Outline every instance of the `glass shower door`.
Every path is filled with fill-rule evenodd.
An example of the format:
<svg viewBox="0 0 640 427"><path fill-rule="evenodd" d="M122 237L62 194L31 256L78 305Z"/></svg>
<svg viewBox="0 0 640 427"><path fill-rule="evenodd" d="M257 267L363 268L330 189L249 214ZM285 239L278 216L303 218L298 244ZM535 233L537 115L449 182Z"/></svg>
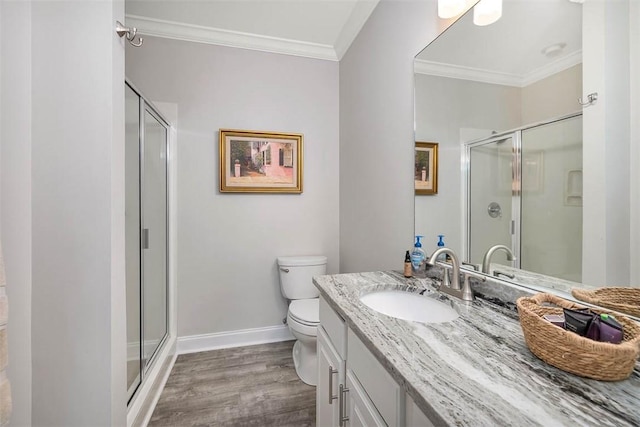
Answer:
<svg viewBox="0 0 640 427"><path fill-rule="evenodd" d="M129 403L143 382L155 356L168 334L168 148L169 126L149 103L128 82L125 86L125 133L125 236L127 331L127 388Z"/></svg>
<svg viewBox="0 0 640 427"><path fill-rule="evenodd" d="M143 366L147 365L160 345L167 332L167 194L167 129L151 109L145 108L144 113L144 133L142 153L143 157L142 178L142 193L141 198L142 210L143 302L143 335L144 339L143 354Z"/></svg>
<svg viewBox="0 0 640 427"><path fill-rule="evenodd" d="M512 237L512 197L515 190L513 183L514 172L513 163L513 135L483 141L478 144L470 145L468 149L468 162L469 166L467 188L468 203L467 232L468 263L480 264L485 253L490 247L499 244L514 248ZM507 261L504 252L499 251L492 257L492 262L508 265L512 265L512 261Z"/></svg>
<svg viewBox="0 0 640 427"><path fill-rule="evenodd" d="M139 201L140 187L139 181L140 175L139 149L140 131L140 98L129 86L125 86L125 245L126 267L126 298L127 328L127 389L129 398L133 395L141 381L141 330L140 326L141 304L141 287L140 228L140 205Z"/></svg>

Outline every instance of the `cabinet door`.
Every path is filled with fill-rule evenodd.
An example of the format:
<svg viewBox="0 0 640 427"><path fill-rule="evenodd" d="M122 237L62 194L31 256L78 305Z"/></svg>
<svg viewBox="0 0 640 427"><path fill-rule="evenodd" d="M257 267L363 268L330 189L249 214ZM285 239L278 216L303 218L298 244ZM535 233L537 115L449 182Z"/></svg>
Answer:
<svg viewBox="0 0 640 427"><path fill-rule="evenodd" d="M382 418L364 390L351 370L347 369L346 380L348 390L346 398L347 402L346 412L348 413L348 421L346 425L350 427L362 427L369 426L386 427L387 425Z"/></svg>
<svg viewBox="0 0 640 427"><path fill-rule="evenodd" d="M316 425L324 427L335 426L339 426L339 407L340 403L339 394L339 385L344 383L344 362L340 357L321 325L318 329L317 343L318 365L318 377L316 403Z"/></svg>

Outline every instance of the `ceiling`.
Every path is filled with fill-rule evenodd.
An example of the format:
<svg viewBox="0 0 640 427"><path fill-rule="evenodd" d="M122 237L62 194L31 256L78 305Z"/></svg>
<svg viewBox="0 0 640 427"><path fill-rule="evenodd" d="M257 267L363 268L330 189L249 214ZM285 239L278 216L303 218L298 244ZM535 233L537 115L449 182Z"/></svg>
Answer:
<svg viewBox="0 0 640 427"><path fill-rule="evenodd" d="M331 60L340 60L380 0L168 0L126 0L126 25L137 27L140 34L273 52Z"/></svg>
<svg viewBox="0 0 640 427"><path fill-rule="evenodd" d="M484 27L477 26L472 23L472 12L468 13L441 35L417 56L416 71L421 67L426 74L441 75L447 71L453 74L475 76L483 76L497 79L496 83L511 84L517 86L525 85L581 62L582 36L582 5L565 0L504 0L502 18L495 23ZM549 56L542 53L543 49L562 42L566 45L563 50L555 55Z"/></svg>

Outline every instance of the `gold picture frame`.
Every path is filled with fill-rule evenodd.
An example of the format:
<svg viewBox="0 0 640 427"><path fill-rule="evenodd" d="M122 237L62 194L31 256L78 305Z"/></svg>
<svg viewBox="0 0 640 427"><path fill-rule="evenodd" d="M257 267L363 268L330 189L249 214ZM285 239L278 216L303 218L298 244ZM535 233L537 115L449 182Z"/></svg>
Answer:
<svg viewBox="0 0 640 427"><path fill-rule="evenodd" d="M225 129L220 129L219 136L220 192L231 193L303 193L303 134Z"/></svg>
<svg viewBox="0 0 640 427"><path fill-rule="evenodd" d="M414 183L415 195L435 195L438 191L438 143L430 142L415 142L415 152Z"/></svg>

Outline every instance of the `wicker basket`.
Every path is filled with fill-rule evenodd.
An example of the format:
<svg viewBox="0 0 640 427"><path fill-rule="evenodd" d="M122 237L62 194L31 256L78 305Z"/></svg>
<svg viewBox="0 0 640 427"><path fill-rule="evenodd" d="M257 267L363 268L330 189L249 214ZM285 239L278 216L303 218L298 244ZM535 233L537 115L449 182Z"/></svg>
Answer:
<svg viewBox="0 0 640 427"><path fill-rule="evenodd" d="M545 320L542 316L549 314L563 314L562 308L584 308L579 305L550 294L542 293L529 297L522 297L517 300L517 306L521 325L527 345L533 354L547 363L569 373L598 380L611 381L623 380L630 376L633 370L640 351L640 326L627 318L622 316L616 316L616 320L624 327L623 341L619 344L606 343L594 341L563 329ZM594 313L608 313L603 310L591 309Z"/></svg>
<svg viewBox="0 0 640 427"><path fill-rule="evenodd" d="M573 288L571 292L575 298L588 303L600 306L637 317L640 317L640 288L618 287L607 287L605 288L600 288L591 291L577 288Z"/></svg>

